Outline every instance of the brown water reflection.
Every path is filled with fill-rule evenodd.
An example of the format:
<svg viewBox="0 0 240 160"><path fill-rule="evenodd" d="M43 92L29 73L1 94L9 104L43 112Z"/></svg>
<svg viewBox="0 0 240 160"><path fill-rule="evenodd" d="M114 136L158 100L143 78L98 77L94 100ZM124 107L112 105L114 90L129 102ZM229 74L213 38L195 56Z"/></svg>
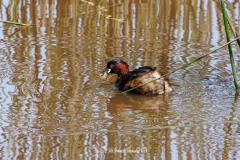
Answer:
<svg viewBox="0 0 240 160"><path fill-rule="evenodd" d="M132 69L144 65L150 65L155 66L165 73L225 43L224 30L219 7L217 1L194 0L190 1L179 0L131 1L88 1L84 0L58 1L49 0L33 1L28 0L7 2L0 0L0 19L33 24L33 26L25 27L0 23L0 30L0 134L0 156L4 159L126 159L240 159L239 108L239 103L235 97L228 54L226 48L185 69L173 74L169 77L174 89L171 94L156 96L142 96L122 93L113 89L114 75L105 82L99 79L98 71L102 69L107 61L113 57L120 56L128 62ZM235 26L239 29L239 0L227 1L228 13L233 19ZM239 67L239 48L234 44L235 57ZM220 122L233 121L226 123Z"/></svg>

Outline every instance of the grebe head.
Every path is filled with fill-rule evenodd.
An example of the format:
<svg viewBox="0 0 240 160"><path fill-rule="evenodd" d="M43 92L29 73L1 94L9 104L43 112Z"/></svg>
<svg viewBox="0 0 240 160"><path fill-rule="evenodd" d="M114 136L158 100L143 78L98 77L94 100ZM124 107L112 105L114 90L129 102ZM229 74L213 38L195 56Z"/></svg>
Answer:
<svg viewBox="0 0 240 160"><path fill-rule="evenodd" d="M105 68L100 72L100 76L106 77L108 75L106 74L112 73L117 74L119 78L120 77L126 75L129 71L129 67L127 63L122 60L118 57L114 58L107 63L106 68Z"/></svg>

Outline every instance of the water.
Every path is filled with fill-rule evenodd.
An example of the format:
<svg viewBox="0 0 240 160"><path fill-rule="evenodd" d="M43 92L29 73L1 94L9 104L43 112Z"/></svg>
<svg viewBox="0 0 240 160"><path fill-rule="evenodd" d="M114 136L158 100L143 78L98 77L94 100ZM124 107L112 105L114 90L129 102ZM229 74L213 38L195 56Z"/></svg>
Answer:
<svg viewBox="0 0 240 160"><path fill-rule="evenodd" d="M22 26L0 23L0 128L0 156L4 159L150 159L240 159L239 106L238 97L235 97L233 81L227 48L222 49L185 69L172 74L168 77L172 84L173 92L169 94L156 96L146 96L127 94L114 90L113 84L116 77L112 76L106 81L101 80L98 72L105 67L107 61L113 57L120 56L129 63L132 69L145 65L155 66L164 73L168 72L226 43L222 18L218 3L214 1L195 0L191 1L165 0L147 1L93 1L78 0L64 1L27 1L0 1L1 19L23 23L35 24L31 26ZM239 1L235 0L227 2L228 13L239 32ZM239 76L240 54L238 46L234 43L233 48Z"/></svg>

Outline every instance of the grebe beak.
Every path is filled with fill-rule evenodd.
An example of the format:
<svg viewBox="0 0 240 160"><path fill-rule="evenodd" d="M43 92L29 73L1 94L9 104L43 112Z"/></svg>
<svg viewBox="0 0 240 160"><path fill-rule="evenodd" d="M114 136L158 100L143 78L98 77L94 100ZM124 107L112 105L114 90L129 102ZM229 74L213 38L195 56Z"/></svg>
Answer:
<svg viewBox="0 0 240 160"><path fill-rule="evenodd" d="M106 67L106 68L99 72L101 73L99 73L100 75L103 79L107 79L107 74L111 72L111 69L110 69Z"/></svg>

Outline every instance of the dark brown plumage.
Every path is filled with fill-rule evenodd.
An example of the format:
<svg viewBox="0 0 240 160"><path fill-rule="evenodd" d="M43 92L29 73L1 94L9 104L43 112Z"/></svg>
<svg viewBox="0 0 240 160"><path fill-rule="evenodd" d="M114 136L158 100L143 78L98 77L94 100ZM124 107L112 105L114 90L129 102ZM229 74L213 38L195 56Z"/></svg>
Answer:
<svg viewBox="0 0 240 160"><path fill-rule="evenodd" d="M118 75L117 81L115 83L115 88L122 91L125 91L132 88L146 83L154 79L158 79L155 81L150 83L136 89L132 90L132 92L142 94L162 94L166 92L171 92L172 90L173 89L169 86L169 82L164 78L158 78L162 75L155 69L157 68L149 66L144 66L129 72L129 68L128 64L119 58L114 58L108 62L106 68L101 71L100 74L101 76L105 76L110 73L113 73Z"/></svg>

